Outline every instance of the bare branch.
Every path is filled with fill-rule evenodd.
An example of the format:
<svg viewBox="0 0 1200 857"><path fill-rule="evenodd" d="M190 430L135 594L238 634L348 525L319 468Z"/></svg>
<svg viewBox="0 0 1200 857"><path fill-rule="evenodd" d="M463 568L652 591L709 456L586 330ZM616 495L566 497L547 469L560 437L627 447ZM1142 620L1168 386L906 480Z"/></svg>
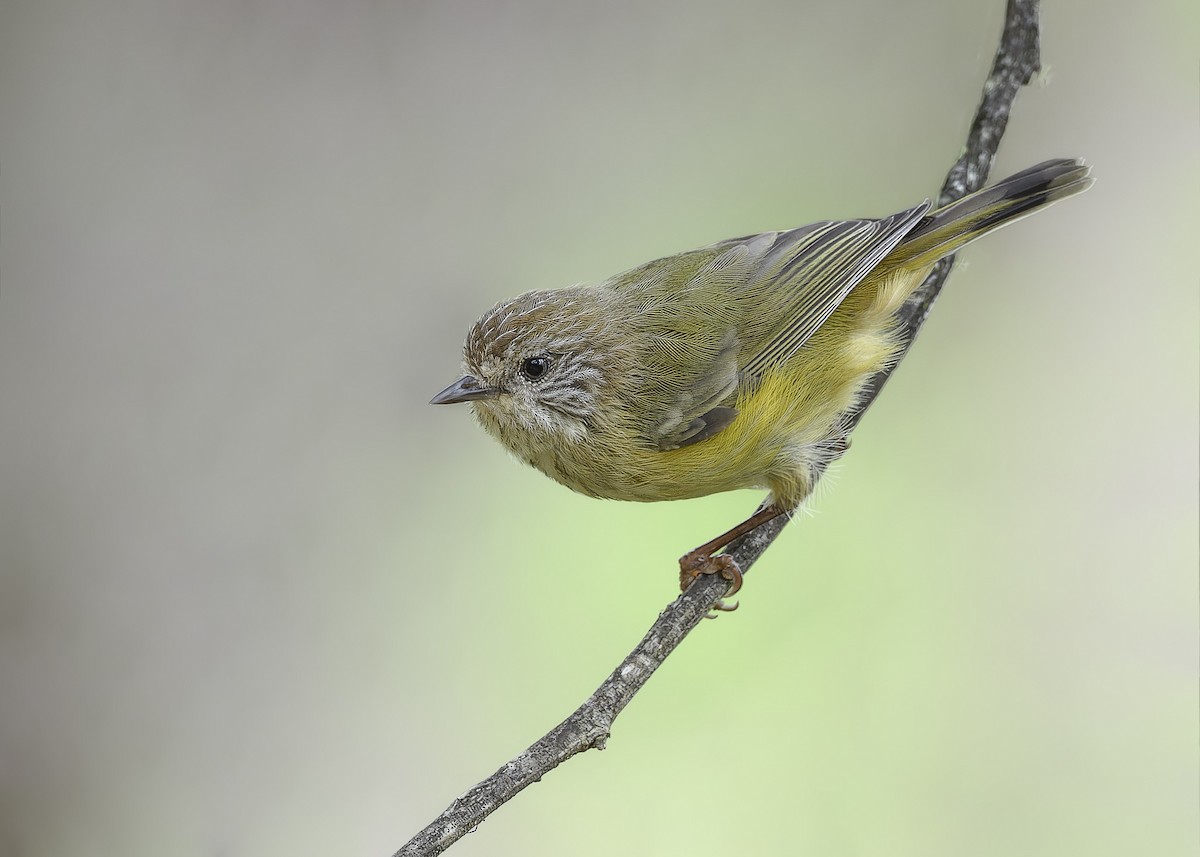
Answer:
<svg viewBox="0 0 1200 857"><path fill-rule="evenodd" d="M709 612L725 592L727 583L717 575L704 575L664 610L638 645L584 703L564 721L485 780L468 790L393 856L438 855L526 787L574 755L592 748L603 748L615 719L665 659ZM1003 35L961 158L950 169L938 202L945 204L984 186L1017 93L1040 69L1038 0L1009 0ZM900 313L900 333L905 353L922 326L953 265L953 256L940 261L925 282L916 290ZM734 542L728 551L744 574L784 528L788 519L781 516ZM860 404L842 417L847 433L854 429L895 368L876 374Z"/></svg>

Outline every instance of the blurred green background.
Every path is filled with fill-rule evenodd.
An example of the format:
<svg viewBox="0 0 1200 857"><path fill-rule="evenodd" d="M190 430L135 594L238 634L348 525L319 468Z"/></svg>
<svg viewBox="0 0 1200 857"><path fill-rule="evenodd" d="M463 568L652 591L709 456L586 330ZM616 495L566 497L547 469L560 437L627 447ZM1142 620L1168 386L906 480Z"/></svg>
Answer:
<svg viewBox="0 0 1200 857"><path fill-rule="evenodd" d="M647 506L587 500L516 464L459 410L425 404L456 376L464 331L494 301L528 289L596 280L645 260L735 235L833 217L885 215L935 193L961 145L1000 33L1002 2L699 3L685 2L27 2L0 8L0 855L384 855L574 708L620 660L674 593L675 558L754 508L753 492ZM993 178L1053 156L1087 156L1099 180L1092 191L969 248L916 347L811 505L750 574L739 613L699 627L619 719L607 752L585 754L526 792L450 851L456 855L1184 855L1198 850L1198 177L1197 7L1066 0L1045 7L1043 79L1020 95Z"/></svg>

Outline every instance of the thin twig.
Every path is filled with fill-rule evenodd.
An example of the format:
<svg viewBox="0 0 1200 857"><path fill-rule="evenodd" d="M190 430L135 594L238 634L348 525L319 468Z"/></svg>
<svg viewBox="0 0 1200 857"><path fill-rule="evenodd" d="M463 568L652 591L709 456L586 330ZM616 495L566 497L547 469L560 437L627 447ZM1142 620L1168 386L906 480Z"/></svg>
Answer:
<svg viewBox="0 0 1200 857"><path fill-rule="evenodd" d="M710 611L726 590L727 582L716 575L704 575L664 609L639 644L585 702L565 720L485 780L470 789L396 853L393 857L424 857L441 853L519 792L574 755L593 748L603 748L615 719L665 659ZM1038 0L1008 0L1004 32L961 158L950 169L938 203L945 204L984 186L1017 93L1040 69ZM953 265L953 256L942 260L901 309L899 327L905 353L920 330ZM744 574L780 533L789 519L785 516L771 521L733 543L728 551ZM852 431L894 370L894 366L875 375L858 405L842 417L846 432Z"/></svg>

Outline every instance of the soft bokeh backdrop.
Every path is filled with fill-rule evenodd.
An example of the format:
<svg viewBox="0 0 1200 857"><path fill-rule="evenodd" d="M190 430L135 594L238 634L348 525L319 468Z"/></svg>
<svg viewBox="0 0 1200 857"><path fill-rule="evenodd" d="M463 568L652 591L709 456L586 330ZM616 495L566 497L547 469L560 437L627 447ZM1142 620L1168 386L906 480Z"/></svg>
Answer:
<svg viewBox="0 0 1200 857"><path fill-rule="evenodd" d="M425 404L456 375L463 332L490 303L525 289L592 281L645 260L738 234L837 216L884 215L934 193L961 144L1003 20L1000 0L813 3L577 2L88 2L26 0L0 10L0 855L384 855L584 699L673 595L674 558L754 507L752 492L652 507L587 500L514 463L459 410ZM1062 0L1044 10L1045 75L1021 95L994 176L1055 156L1087 156L1099 179L1093 191L970 248L915 349L856 436L852 453L748 579L740 613L700 627L619 720L608 750L578 758L502 810L450 852L456 855L1182 855L1197 851L1198 145L1195 6Z"/></svg>

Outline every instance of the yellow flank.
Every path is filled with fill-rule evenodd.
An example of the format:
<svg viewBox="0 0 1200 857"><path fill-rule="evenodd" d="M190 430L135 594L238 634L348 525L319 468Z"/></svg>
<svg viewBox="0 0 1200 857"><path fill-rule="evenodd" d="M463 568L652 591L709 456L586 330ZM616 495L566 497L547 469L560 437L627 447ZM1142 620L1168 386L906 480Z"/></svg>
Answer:
<svg viewBox="0 0 1200 857"><path fill-rule="evenodd" d="M655 500L681 499L747 487L767 488L781 508L795 509L811 490L814 470L836 454L829 445L830 435L841 415L851 409L871 376L894 361L899 345L890 332L890 320L928 273L929 268L878 272L857 287L799 353L764 376L756 386L743 388L737 399L738 415L728 428L705 442L665 452L643 451L636 459L642 478L633 477L638 496L612 496L616 499Z"/></svg>

